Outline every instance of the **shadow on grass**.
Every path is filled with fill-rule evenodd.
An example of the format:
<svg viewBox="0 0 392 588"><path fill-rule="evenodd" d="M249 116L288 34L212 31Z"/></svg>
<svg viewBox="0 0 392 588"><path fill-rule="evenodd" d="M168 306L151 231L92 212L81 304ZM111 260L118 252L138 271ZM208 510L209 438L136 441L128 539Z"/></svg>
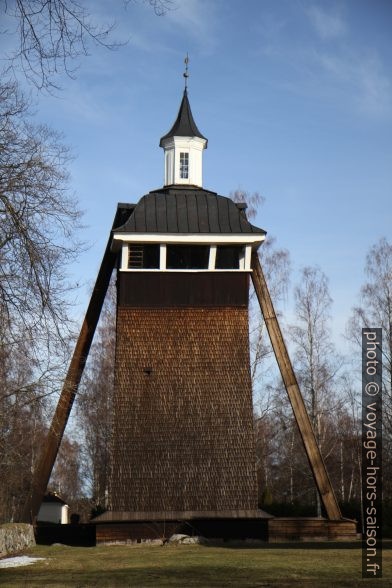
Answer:
<svg viewBox="0 0 392 588"><path fill-rule="evenodd" d="M325 550L348 549L361 549L362 545L361 541L353 542L297 542L275 543L264 543L246 544L248 543L229 541L231 542L219 542L204 545L207 547L218 547L230 549L234 549L253 550L257 549L280 550L292 549L299 550L297 549L306 550ZM392 549L392 543L389 546L384 548Z"/></svg>
<svg viewBox="0 0 392 588"><path fill-rule="evenodd" d="M199 565L172 569L157 569L145 567L136 568L110 569L86 572L77 570L73 571L45 570L8 570L0 579L0 584L9 587L15 586L42 587L90 587L97 586L114 588L120 586L133 586L139 588L149 588L154 586L177 587L204 587L215 588L224 586L225 588L238 587L248 588L255 587L278 586L282 588L288 586L314 586L317 577L317 588L331 587L331 582L339 581L339 587L360 586L360 579L356 581L352 578L321 578L310 571L299 573L292 570L263 570L245 566L241 569L224 566Z"/></svg>
<svg viewBox="0 0 392 588"><path fill-rule="evenodd" d="M230 549L256 550L260 549L277 550L299 550L337 550L341 549L360 550L362 547L362 540L357 541L343 542L293 542L277 543L259 542L252 544L245 543L240 541L220 542L212 542L204 546L206 547L218 547ZM392 550L392 540L383 541L382 550Z"/></svg>
<svg viewBox="0 0 392 588"><path fill-rule="evenodd" d="M108 587L113 588L124 586L143 588L159 587L242 588L301 586L322 588L370 585L361 579L361 541L356 542L256 544L249 545L221 542L220 546L162 546L111 546L94 548L52 547L38 547L31 550L31 554L47 559L29 567L1 570L0 585L8 588L24 586L35 588L84 587ZM385 584L381 582L377 585L391 586L392 570L386 566L391 563L392 553L385 553L384 570ZM391 550L392 544L389 540L384 548Z"/></svg>

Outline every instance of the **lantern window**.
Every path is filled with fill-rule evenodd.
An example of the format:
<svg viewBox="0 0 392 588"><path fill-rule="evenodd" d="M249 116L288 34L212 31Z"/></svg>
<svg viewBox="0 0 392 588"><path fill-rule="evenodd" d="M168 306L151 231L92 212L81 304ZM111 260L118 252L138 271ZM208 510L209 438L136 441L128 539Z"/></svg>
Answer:
<svg viewBox="0 0 392 588"><path fill-rule="evenodd" d="M189 153L185 152L180 152L180 178L183 179L188 179L189 177Z"/></svg>

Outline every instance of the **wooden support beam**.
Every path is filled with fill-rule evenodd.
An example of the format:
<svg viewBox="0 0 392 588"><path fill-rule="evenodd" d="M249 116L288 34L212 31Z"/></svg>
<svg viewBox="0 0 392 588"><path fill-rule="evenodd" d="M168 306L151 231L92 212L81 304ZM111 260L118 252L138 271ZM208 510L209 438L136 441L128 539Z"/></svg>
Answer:
<svg viewBox="0 0 392 588"><path fill-rule="evenodd" d="M116 256L111 250L112 237L110 236L103 258L92 294L66 377L52 422L44 444L39 462L34 472L31 492L27 499L22 513L21 520L29 523L35 520L45 493L63 435L86 362L95 331L109 284Z"/></svg>
<svg viewBox="0 0 392 588"><path fill-rule="evenodd" d="M342 516L319 448L316 439L297 381L275 312L258 256L257 252L252 252L252 280L273 348L286 390L291 404L315 481L329 520L340 520Z"/></svg>

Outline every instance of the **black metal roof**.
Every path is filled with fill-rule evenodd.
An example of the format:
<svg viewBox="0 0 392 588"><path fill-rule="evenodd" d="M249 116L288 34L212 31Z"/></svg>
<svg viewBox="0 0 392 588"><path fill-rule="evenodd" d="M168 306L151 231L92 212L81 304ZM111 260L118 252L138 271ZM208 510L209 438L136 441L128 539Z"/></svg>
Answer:
<svg viewBox="0 0 392 588"><path fill-rule="evenodd" d="M113 233L133 232L150 233L193 233L232 234L253 233L263 235L267 234L264 230L253 225L247 220L243 204L238 205L231 199L201 188L191 187L173 186L175 187L165 187L159 190L153 191L142 197L138 204L133 208L128 208L128 218L123 225L115 227ZM119 210L125 205L119 204Z"/></svg>
<svg viewBox="0 0 392 588"><path fill-rule="evenodd" d="M44 496L42 502L47 503L58 503L64 505L67 503L62 499L55 493L52 493L50 492Z"/></svg>
<svg viewBox="0 0 392 588"><path fill-rule="evenodd" d="M170 131L160 139L160 146L163 147L163 140L176 136L181 136L198 137L204 139L208 142L206 138L200 133L194 120L192 114L187 94L187 89L185 88L179 111L176 119Z"/></svg>
<svg viewBox="0 0 392 588"><path fill-rule="evenodd" d="M112 226L112 231L123 225L129 218L137 204L125 203L118 203L118 204L114 220Z"/></svg>

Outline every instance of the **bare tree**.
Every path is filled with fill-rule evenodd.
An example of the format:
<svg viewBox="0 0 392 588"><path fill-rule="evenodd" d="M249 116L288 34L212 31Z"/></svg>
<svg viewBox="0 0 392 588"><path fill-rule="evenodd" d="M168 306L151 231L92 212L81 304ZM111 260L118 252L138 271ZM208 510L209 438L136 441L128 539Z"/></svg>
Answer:
<svg viewBox="0 0 392 588"><path fill-rule="evenodd" d="M66 165L69 155L58 135L46 127L32 125L27 106L15 83L2 83L0 87L0 361L0 448L1 452L0 477L9 481L1 498L4 508L1 516L12 518L15 504L28 489L37 451L37 439L42 437L45 426L46 398L57 389L59 381L62 377L71 323L68 317L68 299L67 266L80 251L80 245L74 238L75 231L79 225L80 213L73 197L68 192Z"/></svg>
<svg viewBox="0 0 392 588"><path fill-rule="evenodd" d="M111 49L118 47L122 44L113 40L112 35L114 23L99 26L82 3L74 0L16 0L9 2L5 0L0 0L0 9L15 23L17 40L13 51L9 56L10 68L21 69L27 79L38 88L56 88L55 79L56 74L65 73L72 77L75 72L77 60L80 56L87 56L91 44L99 45ZM161 16L172 7L172 0L144 0L152 8L156 15ZM130 4L129 0L124 0L124 7Z"/></svg>
<svg viewBox="0 0 392 588"><path fill-rule="evenodd" d="M49 482L48 488L57 492L67 503L71 503L75 502L81 498L83 479L82 481L81 462L81 445L76 441L71 439L66 435L62 441L60 450L56 460L56 463Z"/></svg>
<svg viewBox="0 0 392 588"><path fill-rule="evenodd" d="M269 374L274 371L269 364L268 360L273 354L263 318L252 286L250 296L250 340L252 385L259 418L269 411L271 396L268 392L272 389L266 385L266 379ZM274 304L277 305L283 301L287 295L291 267L289 253L286 249L276 248L276 238L268 236L259 249L258 253ZM247 204L247 216L250 220L255 218L264 203L264 198L257 192L252 193L238 189L230 193L230 197L236 202Z"/></svg>
<svg viewBox="0 0 392 588"><path fill-rule="evenodd" d="M80 252L80 244L74 238L75 230L79 225L80 214L77 204L68 191L68 175L65 167L69 157L68 150L62 145L59 135L44 126L35 126L31 123L27 106L14 83L0 85L0 345L15 349L23 341L25 345L29 342L32 364L40 367L40 373L48 372L54 349L61 361L59 344L64 342L68 306L65 296L67 290L66 267Z"/></svg>
<svg viewBox="0 0 392 588"><path fill-rule="evenodd" d="M383 405L383 499L391 501L392 495L392 406L392 245L386 238L382 238L371 247L366 257L365 272L367 279L360 291L360 304L354 308L347 327L347 333L350 340L355 344L356 372L359 376L361 372L360 362L361 358L360 353L362 328L382 328L383 360L382 370L383 376L383 387L382 391Z"/></svg>
<svg viewBox="0 0 392 588"><path fill-rule="evenodd" d="M95 508L106 508L109 473L111 433L112 429L112 402L114 386L115 323L116 319L116 294L115 285L112 280L109 288L97 330L96 337L91 349L85 372L81 384L80 392L77 399L77 418L80 428L83 433L83 457L84 467L83 476Z"/></svg>
<svg viewBox="0 0 392 588"><path fill-rule="evenodd" d="M264 203L265 201L264 197L258 192L251 193L245 190L240 189L236 189L230 193L230 197L234 202L239 203L243 203L247 205L246 211L246 215L248 219L252 220L256 217L258 212Z"/></svg>
<svg viewBox="0 0 392 588"><path fill-rule="evenodd" d="M268 236L260 248L258 253L268 285L270 293L276 307L285 300L287 296L291 266L290 257L288 250L276 247L276 239ZM265 373L262 369L266 359L273 354L272 349L267 334L263 317L261 315L260 308L252 288L250 296L251 322L251 349L253 358L252 365L252 380L255 385ZM276 314L280 316L279 309Z"/></svg>
<svg viewBox="0 0 392 588"><path fill-rule="evenodd" d="M337 460L339 464L339 473L336 477L339 482L336 487L339 488L341 501L344 503L350 503L354 502L359 505L362 521L363 519L363 502L361 482L361 413L362 407L361 398L355 386L355 380L351 374L345 373L342 379L342 396L344 403L342 410L337 413L336 424L336 439L338 439L339 449Z"/></svg>
<svg viewBox="0 0 392 588"><path fill-rule="evenodd" d="M295 359L296 371L301 387L318 444L326 457L326 443L330 421L327 417L334 412L340 402L336 394L336 380L343 363L336 351L332 342L329 324L332 300L329 293L328 282L327 278L319 268L306 267L301 271L300 284L294 290L296 324L290 327L290 333L291 339L295 346ZM317 491L316 495L318 516L322 516L320 498ZM332 450L331 446L327 449Z"/></svg>
<svg viewBox="0 0 392 588"><path fill-rule="evenodd" d="M39 386L30 385L26 391L25 382L34 380L32 373L33 369L29 359L28 346L23 342L16 348L11 350L4 345L0 346L0 389L2 393L0 397L0 478L2 482L0 486L0 522L13 521L17 515L23 502L25 494L29 488L36 455L42 442L45 429L44 412L44 402L37 400L39 393ZM17 391L13 394L7 394L8 390Z"/></svg>
<svg viewBox="0 0 392 588"><path fill-rule="evenodd" d="M383 382L385 423L389 436L392 431L392 310L392 244L388 242L386 238L382 238L370 248L366 258L365 273L368 279L362 287L360 294L360 304L354 308L348 326L348 334L351 340L359 346L361 345L361 327L372 327L382 328L383 332Z"/></svg>
<svg viewBox="0 0 392 588"><path fill-rule="evenodd" d="M272 499L276 499L276 492L279 485L276 481L280 479L278 466L281 449L278 442L280 432L274 409L274 388L271 384L275 377L277 370L273 352L262 314L252 285L251 287L249 305L249 317L251 368L251 374L255 413L256 452L259 490L259 499L262 504L266 496L270 495ZM290 259L288 250L277 248L275 238L268 236L259 249L258 255L275 305L279 305L286 297L288 288L290 272ZM264 202L264 198L257 192L251 193L244 190L237 189L229 195L235 202L247 204L247 217L251 220L256 217Z"/></svg>

